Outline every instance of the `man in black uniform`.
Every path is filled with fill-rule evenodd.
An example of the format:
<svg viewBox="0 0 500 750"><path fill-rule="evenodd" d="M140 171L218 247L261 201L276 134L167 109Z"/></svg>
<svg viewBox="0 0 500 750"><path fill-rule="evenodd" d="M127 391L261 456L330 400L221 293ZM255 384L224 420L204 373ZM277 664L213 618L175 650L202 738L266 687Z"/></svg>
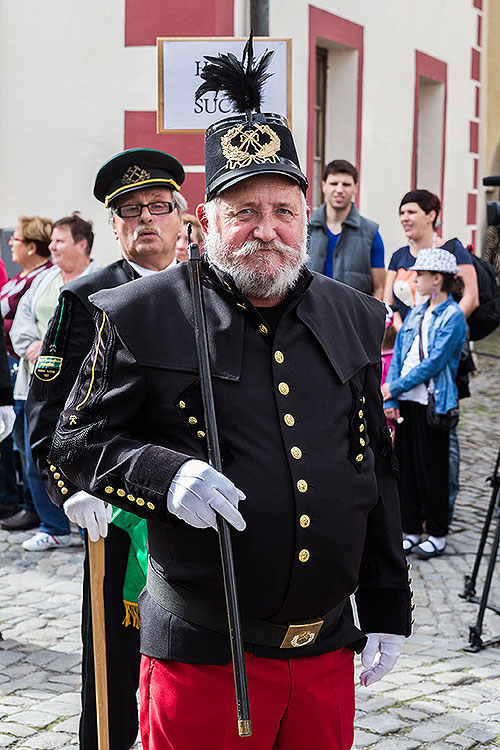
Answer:
<svg viewBox="0 0 500 750"><path fill-rule="evenodd" d="M402 545L394 463L380 396L380 348L386 309L377 301L305 268L306 209L304 195L307 186L286 121L278 115L260 114L258 110L214 124L206 133L206 204L197 210L206 234L202 276L224 476L208 465L187 269L186 263L120 290L101 292L91 298L99 311L95 342L62 413L50 455L54 471L65 476L60 492L78 487L147 519L150 560L147 589L141 596L141 733L144 750L230 750L241 747L287 750L309 747L344 750L352 745L354 705L353 652L363 650L363 685L381 678L395 663L403 640L410 632L410 591ZM215 511L235 527L233 546L243 625L253 730L252 738L238 738ZM349 597L355 592L361 630L354 625Z"/></svg>
<svg viewBox="0 0 500 750"><path fill-rule="evenodd" d="M94 292L115 287L175 265L175 244L187 205L179 190L184 178L183 166L173 157L160 151L148 149L130 149L110 159L98 172L94 193L110 210L110 222L121 248L122 258L92 275L70 283L62 291L58 307L49 327L36 368L26 407L33 455L51 498L59 505L65 499L64 507L70 518L87 528L91 541L106 535L105 550L106 573L104 590L106 621L110 743L115 750L128 750L135 742L138 726L136 693L138 687L140 655L136 595L134 591L134 570L139 591L144 584L133 550L146 555L144 522L137 524L137 517L122 511L114 514L111 525L111 507L83 492L62 495L56 482L61 481L58 472L50 472L47 457L57 421L83 361L92 346L95 309L87 297ZM82 619L83 658L82 663L82 713L80 723L80 747L84 750L97 750L95 692L88 559L86 555L84 566L84 595Z"/></svg>

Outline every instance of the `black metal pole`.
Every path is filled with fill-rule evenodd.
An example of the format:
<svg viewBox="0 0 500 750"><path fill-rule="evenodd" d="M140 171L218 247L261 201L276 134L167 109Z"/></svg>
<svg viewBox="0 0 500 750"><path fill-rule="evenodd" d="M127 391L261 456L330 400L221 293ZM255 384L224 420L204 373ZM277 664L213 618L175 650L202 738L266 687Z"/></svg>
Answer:
<svg viewBox="0 0 500 750"><path fill-rule="evenodd" d="M269 0L250 0L250 25L253 30L255 36L269 36Z"/></svg>
<svg viewBox="0 0 500 750"><path fill-rule="evenodd" d="M243 737L252 735L246 669L236 582L229 524L217 513L217 522L221 555L233 667L239 735ZM216 420L206 324L203 302L200 269L200 257L198 244L190 242L191 226L188 224L188 236L189 272L195 327L195 334L198 357L205 421L209 463L218 471L222 473L222 468Z"/></svg>

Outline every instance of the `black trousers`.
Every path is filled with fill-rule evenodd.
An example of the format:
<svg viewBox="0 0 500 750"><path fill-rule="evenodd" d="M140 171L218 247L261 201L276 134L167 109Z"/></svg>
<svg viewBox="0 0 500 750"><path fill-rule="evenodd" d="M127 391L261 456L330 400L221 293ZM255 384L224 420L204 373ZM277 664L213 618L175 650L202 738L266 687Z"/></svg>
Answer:
<svg viewBox="0 0 500 750"><path fill-rule="evenodd" d="M125 627L121 624L125 615L123 600L123 585L130 545L130 536L124 531L110 523L105 543L105 570L104 591L108 696L108 707L110 746L111 750L129 750L135 742L138 731L138 718L136 692L138 688L140 659L139 644L139 631L131 626ZM82 712L80 720L79 737L81 750L98 750L94 667L88 551L87 544L84 565L82 627L83 652L82 661Z"/></svg>
<svg viewBox="0 0 500 750"><path fill-rule="evenodd" d="M396 426L394 449L399 462L400 476L399 489L403 531L408 534L422 534L424 521L426 533L440 537L448 534L448 513L449 431L436 430L428 426L426 420L426 406L409 401L400 401L400 411L404 421Z"/></svg>

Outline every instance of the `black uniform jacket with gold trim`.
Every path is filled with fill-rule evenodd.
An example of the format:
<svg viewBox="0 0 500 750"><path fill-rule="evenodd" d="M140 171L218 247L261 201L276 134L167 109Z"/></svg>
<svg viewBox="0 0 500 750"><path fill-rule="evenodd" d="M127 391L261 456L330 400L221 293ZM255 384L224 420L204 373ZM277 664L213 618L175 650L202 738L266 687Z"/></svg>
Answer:
<svg viewBox="0 0 500 750"><path fill-rule="evenodd" d="M138 274L125 259L120 259L94 273L78 278L63 287L60 295L58 306L49 324L31 383L26 406L26 410L32 454L50 497L57 505L61 505L64 497L61 493L53 474L48 469L47 458L58 419L84 360L92 346L95 332L94 318L95 310L88 296L103 289L113 288L138 278Z"/></svg>
<svg viewBox="0 0 500 750"><path fill-rule="evenodd" d="M380 347L386 311L380 302L319 274L304 270L294 291L288 296L274 333L254 308L208 266L202 263L204 292L218 429L223 449L224 472L247 496L239 507L248 524L245 531L232 534L242 617L281 624L318 619L355 592L363 632L410 633L410 592L401 541L400 514L391 448L380 395ZM148 519L149 550L154 568L181 592L223 610L224 600L217 533L212 529L198 530L168 513L166 499L169 483L183 462L192 457L206 459L205 431L199 386L187 263L123 287L91 296L98 309L96 339L58 423L50 457L53 467L78 487ZM163 609L145 593L141 595L141 649L150 656L194 663L226 663L231 656L227 637L183 620ZM341 620L321 630L315 643L295 650L245 644L255 655L278 657L314 655L347 645L362 646L363 636L354 625L348 601Z"/></svg>

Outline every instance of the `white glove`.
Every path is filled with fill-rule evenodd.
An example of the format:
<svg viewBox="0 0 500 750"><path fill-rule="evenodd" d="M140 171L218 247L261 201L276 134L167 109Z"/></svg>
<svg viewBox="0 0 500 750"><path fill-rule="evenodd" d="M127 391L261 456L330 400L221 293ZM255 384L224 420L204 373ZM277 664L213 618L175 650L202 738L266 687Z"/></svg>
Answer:
<svg viewBox="0 0 500 750"><path fill-rule="evenodd" d="M363 686L367 686L381 679L393 669L400 655L405 636L395 634L377 633L367 633L367 642L361 656L363 666L367 668L360 673L360 682ZM373 663L377 654L379 651L379 658L375 664Z"/></svg>
<svg viewBox="0 0 500 750"><path fill-rule="evenodd" d="M100 536L107 537L108 525L111 520L113 508L100 499L93 496L83 491L79 491L66 501L63 506L65 513L69 519L83 528L87 529L89 538L93 542L97 542Z"/></svg>
<svg viewBox="0 0 500 750"><path fill-rule="evenodd" d="M0 406L0 442L2 441L10 435L14 426L16 416L13 405L6 405L4 406Z"/></svg>
<svg viewBox="0 0 500 750"><path fill-rule="evenodd" d="M222 516L235 528L240 531L245 530L246 524L237 507L239 502L245 499L245 495L225 476L203 461L195 459L191 459L182 465L172 480L168 490L167 499L167 507L170 512L196 528L205 528L212 527L217 529L216 512Z"/></svg>

